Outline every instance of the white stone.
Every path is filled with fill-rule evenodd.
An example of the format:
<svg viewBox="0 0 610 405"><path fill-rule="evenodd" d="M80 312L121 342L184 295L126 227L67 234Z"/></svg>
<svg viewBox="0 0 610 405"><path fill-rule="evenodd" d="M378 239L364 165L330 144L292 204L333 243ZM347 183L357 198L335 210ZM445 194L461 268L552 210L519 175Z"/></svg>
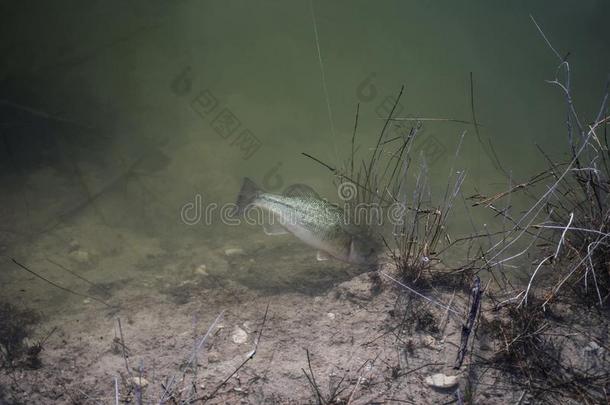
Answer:
<svg viewBox="0 0 610 405"><path fill-rule="evenodd" d="M90 256L88 252L84 250L75 250L69 253L69 256L74 260L79 263L84 264L89 262L90 260Z"/></svg>
<svg viewBox="0 0 610 405"><path fill-rule="evenodd" d="M438 347L438 342L433 336L429 335L426 335L422 337L422 342L425 347L433 349L437 349Z"/></svg>
<svg viewBox="0 0 610 405"><path fill-rule="evenodd" d="M77 240L73 239L69 242L69 250L72 251L80 249L80 244Z"/></svg>
<svg viewBox="0 0 610 405"><path fill-rule="evenodd" d="M208 362L211 363L218 363L220 360L220 354L217 352L213 351L208 353Z"/></svg>
<svg viewBox="0 0 610 405"><path fill-rule="evenodd" d="M243 325L243 329L248 333L253 333L255 329L253 328L255 328L252 322L250 321L246 321L241 325Z"/></svg>
<svg viewBox="0 0 610 405"><path fill-rule="evenodd" d="M336 317L334 313L330 312L328 314L327 312L327 317L332 320L336 319L334 318Z"/></svg>
<svg viewBox="0 0 610 405"><path fill-rule="evenodd" d="M233 342L237 344L241 344L245 343L248 339L248 334L242 329L238 326L235 326L234 330L233 331L232 338Z"/></svg>
<svg viewBox="0 0 610 405"><path fill-rule="evenodd" d="M585 346L584 351L587 352L591 352L595 353L601 348L595 341L591 341L588 345Z"/></svg>
<svg viewBox="0 0 610 405"><path fill-rule="evenodd" d="M226 248L224 252L226 256L230 257L233 256L244 255L245 253L245 251L243 249L239 248Z"/></svg>
<svg viewBox="0 0 610 405"><path fill-rule="evenodd" d="M458 384L458 376L448 376L441 373L436 374L432 375L425 378L426 385L436 388L446 389L454 387Z"/></svg>
<svg viewBox="0 0 610 405"><path fill-rule="evenodd" d="M195 268L194 273L203 276L208 276L207 270L207 266L204 264L202 264Z"/></svg>
<svg viewBox="0 0 610 405"><path fill-rule="evenodd" d="M147 387L149 383L145 378L137 376L135 376L130 379L130 380L133 386L141 388Z"/></svg>

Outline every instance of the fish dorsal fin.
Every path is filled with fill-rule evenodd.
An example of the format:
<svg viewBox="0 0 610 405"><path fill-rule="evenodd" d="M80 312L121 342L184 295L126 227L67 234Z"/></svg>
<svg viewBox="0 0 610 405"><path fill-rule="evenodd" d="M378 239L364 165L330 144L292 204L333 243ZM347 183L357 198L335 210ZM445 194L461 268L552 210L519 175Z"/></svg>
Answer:
<svg viewBox="0 0 610 405"><path fill-rule="evenodd" d="M330 259L331 257L330 255L325 252L322 251L318 251L316 257L318 261L325 261Z"/></svg>
<svg viewBox="0 0 610 405"><path fill-rule="evenodd" d="M258 187L252 180L247 177L243 179L242 185L236 200L235 207L236 207L235 214L243 214L247 209L251 207L259 196L262 191Z"/></svg>
<svg viewBox="0 0 610 405"><path fill-rule="evenodd" d="M301 183L297 183L287 187L282 194L287 197L296 197L305 198L303 197L321 199L318 193L314 189L307 185Z"/></svg>

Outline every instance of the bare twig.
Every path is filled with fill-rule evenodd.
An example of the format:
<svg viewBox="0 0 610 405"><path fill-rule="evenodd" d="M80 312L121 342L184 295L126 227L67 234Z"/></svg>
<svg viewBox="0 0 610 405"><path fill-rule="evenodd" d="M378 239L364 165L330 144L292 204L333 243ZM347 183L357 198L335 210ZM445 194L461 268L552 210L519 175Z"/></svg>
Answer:
<svg viewBox="0 0 610 405"><path fill-rule="evenodd" d="M309 371L309 375L303 368L302 370L316 394L318 402L319 405L325 404L326 402L327 401L323 401L323 398L318 387L318 385L316 381L311 364L310 354L308 349L306 349L306 353Z"/></svg>
<svg viewBox="0 0 610 405"><path fill-rule="evenodd" d="M126 352L126 347L122 328L121 321L120 317L117 317L117 321L121 342L122 354L127 372L132 378L132 373L130 368L129 365Z"/></svg>
<svg viewBox="0 0 610 405"><path fill-rule="evenodd" d="M463 362L467 349L467 344L479 311L482 292L480 280L479 276L475 276L471 296L470 309L468 317L465 323L462 327L460 347L454 367L454 369L459 369Z"/></svg>
<svg viewBox="0 0 610 405"><path fill-rule="evenodd" d="M118 405L119 403L119 393L118 380L116 376L114 378L115 397L115 405Z"/></svg>
<svg viewBox="0 0 610 405"><path fill-rule="evenodd" d="M386 277L395 283L411 292L412 293L439 307L451 312L456 315L461 315L460 313L449 306L444 305L420 293L397 280L387 274L381 271L380 274Z"/></svg>
<svg viewBox="0 0 610 405"><path fill-rule="evenodd" d="M192 400L187 403L192 403L203 400L207 400L213 398L220 389L242 368L251 360L253 359L257 351L267 318L268 314L269 302L266 307L266 308L261 326L258 335L255 340L253 350L249 352L246 358L232 373L213 389L211 393L198 398Z"/></svg>
<svg viewBox="0 0 610 405"><path fill-rule="evenodd" d="M24 270L38 278L55 287L61 290L69 293L74 295L90 299L102 304L110 308L116 308L111 305L99 299L89 295L77 292L68 288L62 286L52 281L51 281L35 272L19 262L13 258L11 258L12 262Z"/></svg>

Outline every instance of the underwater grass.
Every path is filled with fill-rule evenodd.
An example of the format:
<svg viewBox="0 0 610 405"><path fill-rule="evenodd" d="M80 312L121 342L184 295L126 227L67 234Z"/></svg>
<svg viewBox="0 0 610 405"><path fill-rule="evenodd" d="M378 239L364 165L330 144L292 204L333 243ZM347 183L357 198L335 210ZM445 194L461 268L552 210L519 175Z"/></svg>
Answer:
<svg viewBox="0 0 610 405"><path fill-rule="evenodd" d="M511 225L500 237L496 237L481 255L488 264L489 271L502 270L503 265L531 257L529 278L522 287L500 279L498 293L487 293L493 305L485 309L480 328L481 334L490 337L496 346L492 357L480 357L470 364L474 374L490 369L500 371L502 376L523 389L520 402L525 398L541 403L607 403L610 384L607 339L608 298L610 294L610 246L608 242L610 219L610 190L609 149L607 140L608 110L608 82L604 88L599 106L591 123L585 124L577 111L572 94L570 62L558 53L536 21L531 19L547 45L559 61L554 78L547 82L559 88L566 105L567 144L570 159L565 162L555 162L543 149L539 149L549 168L514 186L510 178L508 190L491 196L473 196L475 206L485 206L507 220ZM513 219L508 210L501 210L494 204L516 192L523 192L534 197L537 190L543 190L523 215ZM587 364L582 353L588 347L594 348L595 365Z"/></svg>

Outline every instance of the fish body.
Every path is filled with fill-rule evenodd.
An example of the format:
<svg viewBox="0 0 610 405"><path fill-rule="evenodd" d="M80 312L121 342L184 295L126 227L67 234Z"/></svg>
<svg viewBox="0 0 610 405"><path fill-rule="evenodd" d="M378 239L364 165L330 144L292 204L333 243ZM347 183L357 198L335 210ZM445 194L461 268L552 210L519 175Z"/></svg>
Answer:
<svg viewBox="0 0 610 405"><path fill-rule="evenodd" d="M366 228L349 224L343 209L318 197L315 193L309 192L302 193L294 192L284 195L273 194L265 192L258 188L252 180L245 178L237 201L237 210L243 212L251 207L257 207L270 213L270 224L266 224L268 234L291 233L302 241L318 250L318 259L323 260L329 256L346 262L358 264L371 264L376 263L377 259L378 246Z"/></svg>

